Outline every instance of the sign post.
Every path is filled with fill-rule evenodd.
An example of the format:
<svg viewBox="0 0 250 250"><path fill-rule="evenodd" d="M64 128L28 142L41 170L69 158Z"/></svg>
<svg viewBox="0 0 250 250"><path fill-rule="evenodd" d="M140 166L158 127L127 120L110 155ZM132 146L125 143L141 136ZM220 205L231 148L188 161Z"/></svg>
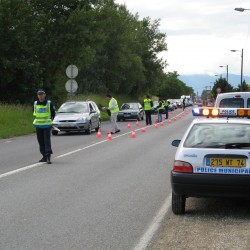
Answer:
<svg viewBox="0 0 250 250"><path fill-rule="evenodd" d="M74 65L70 64L72 65L69 65L66 69L66 74L68 78L71 78L66 82L65 87L66 90L70 95L71 96L76 92L78 88L78 84L77 83L74 79L78 74L78 68Z"/></svg>

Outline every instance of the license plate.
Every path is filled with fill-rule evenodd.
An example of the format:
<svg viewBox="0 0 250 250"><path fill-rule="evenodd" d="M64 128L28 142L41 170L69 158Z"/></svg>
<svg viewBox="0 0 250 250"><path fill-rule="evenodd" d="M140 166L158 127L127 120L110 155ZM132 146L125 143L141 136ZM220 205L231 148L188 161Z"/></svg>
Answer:
<svg viewBox="0 0 250 250"><path fill-rule="evenodd" d="M59 127L73 127L74 125L75 124L68 123L64 123L59 125L61 126Z"/></svg>
<svg viewBox="0 0 250 250"><path fill-rule="evenodd" d="M209 158L207 159L206 160L206 166L215 167L237 167L241 168L242 167L246 167L246 159L242 159L228 158Z"/></svg>
<svg viewBox="0 0 250 250"><path fill-rule="evenodd" d="M228 108L226 109L220 108L220 115L227 116L237 116L237 109L235 108Z"/></svg>
<svg viewBox="0 0 250 250"><path fill-rule="evenodd" d="M124 117L130 117L132 115L128 114L124 114Z"/></svg>

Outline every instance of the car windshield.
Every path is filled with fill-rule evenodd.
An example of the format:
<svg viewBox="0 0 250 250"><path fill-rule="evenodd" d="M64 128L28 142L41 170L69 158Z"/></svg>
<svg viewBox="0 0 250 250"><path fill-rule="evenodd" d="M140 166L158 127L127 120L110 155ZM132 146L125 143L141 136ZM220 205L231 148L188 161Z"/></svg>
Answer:
<svg viewBox="0 0 250 250"><path fill-rule="evenodd" d="M138 109L138 104L136 103L126 103L121 106L121 110L130 109Z"/></svg>
<svg viewBox="0 0 250 250"><path fill-rule="evenodd" d="M215 123L211 124L206 123L202 124L195 124L190 131L184 143L183 147L194 148L250 148L250 126L247 124L241 124Z"/></svg>
<svg viewBox="0 0 250 250"><path fill-rule="evenodd" d="M222 99L219 105L219 107L235 108L243 108L244 106L244 99L242 98L224 98L226 99Z"/></svg>
<svg viewBox="0 0 250 250"><path fill-rule="evenodd" d="M59 108L58 113L88 113L88 108L87 103L65 103Z"/></svg>

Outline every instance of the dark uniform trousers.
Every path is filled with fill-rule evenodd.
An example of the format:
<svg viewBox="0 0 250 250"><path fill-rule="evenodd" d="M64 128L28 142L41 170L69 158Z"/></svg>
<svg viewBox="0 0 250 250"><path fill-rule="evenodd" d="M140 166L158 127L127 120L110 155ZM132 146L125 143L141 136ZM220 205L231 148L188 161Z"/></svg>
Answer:
<svg viewBox="0 0 250 250"><path fill-rule="evenodd" d="M39 145L41 154L44 156L47 156L52 154L53 153L51 147L51 142L50 138L51 134L51 128L36 128L36 132Z"/></svg>
<svg viewBox="0 0 250 250"><path fill-rule="evenodd" d="M152 125L152 121L151 114L152 113L151 110L145 110L146 120L146 125Z"/></svg>

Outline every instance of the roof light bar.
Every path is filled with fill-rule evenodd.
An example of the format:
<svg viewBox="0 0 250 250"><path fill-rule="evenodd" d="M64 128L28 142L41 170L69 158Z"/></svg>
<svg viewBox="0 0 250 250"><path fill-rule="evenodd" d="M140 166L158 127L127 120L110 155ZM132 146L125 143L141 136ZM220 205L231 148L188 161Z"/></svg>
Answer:
<svg viewBox="0 0 250 250"><path fill-rule="evenodd" d="M215 108L203 107L199 107L197 108L193 108L192 112L193 114L193 116L214 117L245 117L250 118L250 109L240 108Z"/></svg>

